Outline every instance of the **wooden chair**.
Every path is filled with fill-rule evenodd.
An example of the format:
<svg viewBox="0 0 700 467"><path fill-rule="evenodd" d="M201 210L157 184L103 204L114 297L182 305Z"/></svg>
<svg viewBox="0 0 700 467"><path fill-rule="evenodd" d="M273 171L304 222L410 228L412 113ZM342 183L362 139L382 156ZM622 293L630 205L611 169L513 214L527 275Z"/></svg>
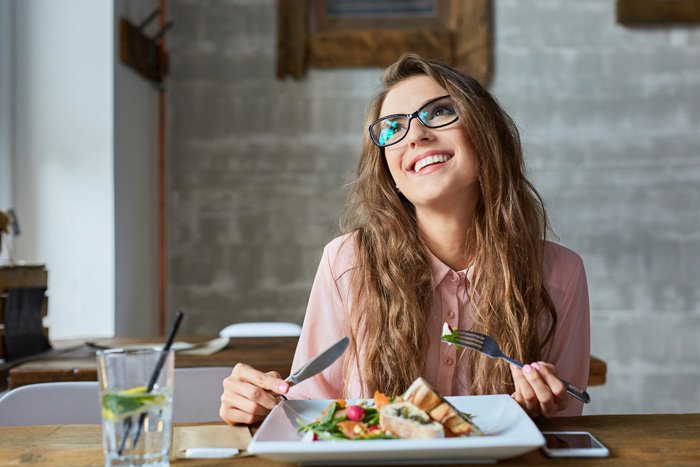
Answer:
<svg viewBox="0 0 700 467"><path fill-rule="evenodd" d="M591 355L590 360L589 377L588 382L588 386L595 386L604 385L606 381L606 377L607 367L606 362L596 357Z"/></svg>

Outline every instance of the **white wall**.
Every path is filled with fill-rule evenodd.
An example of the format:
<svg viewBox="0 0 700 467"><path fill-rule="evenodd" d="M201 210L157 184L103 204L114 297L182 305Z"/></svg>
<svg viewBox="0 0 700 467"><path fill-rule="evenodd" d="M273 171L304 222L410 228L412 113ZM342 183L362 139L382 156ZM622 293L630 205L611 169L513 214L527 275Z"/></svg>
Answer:
<svg viewBox="0 0 700 467"><path fill-rule="evenodd" d="M13 180L13 195L23 233L15 240L16 258L32 262L45 263L49 272L49 325L52 339L70 337L112 335L114 330L114 192L113 165L113 9L111 0L24 0L13 2L14 47Z"/></svg>
<svg viewBox="0 0 700 467"><path fill-rule="evenodd" d="M12 2L0 1L0 209L6 209L12 207L12 199L10 177L12 170L11 156L12 136L11 114L12 110L12 94L11 90L12 76L11 70L12 56Z"/></svg>

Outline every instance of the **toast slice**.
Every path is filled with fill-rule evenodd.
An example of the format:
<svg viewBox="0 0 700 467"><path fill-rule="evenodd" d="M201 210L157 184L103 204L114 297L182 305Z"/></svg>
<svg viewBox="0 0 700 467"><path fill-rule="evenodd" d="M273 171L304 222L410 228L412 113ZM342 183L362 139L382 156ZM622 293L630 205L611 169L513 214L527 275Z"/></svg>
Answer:
<svg viewBox="0 0 700 467"><path fill-rule="evenodd" d="M435 421L425 412L419 409L410 402L396 402L384 405L380 408L380 427L398 437L412 439L422 439L443 438L445 435L443 425Z"/></svg>
<svg viewBox="0 0 700 467"><path fill-rule="evenodd" d="M447 436L477 436L483 434L479 428L464 414L458 410L446 400L423 378L419 376L403 394L401 398L406 401L410 402L417 407L428 414L430 418L443 425Z"/></svg>

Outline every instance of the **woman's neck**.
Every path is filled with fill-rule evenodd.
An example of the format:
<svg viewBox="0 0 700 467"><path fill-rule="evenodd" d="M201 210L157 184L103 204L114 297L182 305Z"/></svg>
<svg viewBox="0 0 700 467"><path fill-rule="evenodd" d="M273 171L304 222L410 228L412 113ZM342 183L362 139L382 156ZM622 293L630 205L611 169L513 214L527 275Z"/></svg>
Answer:
<svg viewBox="0 0 700 467"><path fill-rule="evenodd" d="M440 212L422 209L416 209L416 215L418 227L427 246L434 255L453 270L458 271L465 269L470 266L472 251L467 251L467 238L471 231L474 223L474 210L465 210L458 214Z"/></svg>

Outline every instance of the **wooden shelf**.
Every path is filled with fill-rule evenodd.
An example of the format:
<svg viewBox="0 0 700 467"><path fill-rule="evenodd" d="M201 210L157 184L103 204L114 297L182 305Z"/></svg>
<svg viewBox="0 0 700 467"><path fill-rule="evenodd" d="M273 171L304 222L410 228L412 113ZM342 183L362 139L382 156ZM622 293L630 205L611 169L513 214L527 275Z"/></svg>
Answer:
<svg viewBox="0 0 700 467"><path fill-rule="evenodd" d="M38 264L33 265L0 266L0 358L4 358L6 354L5 341L5 311L8 292L7 289L18 288L41 287L46 288L48 280L48 273L44 265ZM41 318L46 317L48 312L48 297L45 296L42 303L41 310ZM48 338L48 328L44 328L44 335Z"/></svg>

